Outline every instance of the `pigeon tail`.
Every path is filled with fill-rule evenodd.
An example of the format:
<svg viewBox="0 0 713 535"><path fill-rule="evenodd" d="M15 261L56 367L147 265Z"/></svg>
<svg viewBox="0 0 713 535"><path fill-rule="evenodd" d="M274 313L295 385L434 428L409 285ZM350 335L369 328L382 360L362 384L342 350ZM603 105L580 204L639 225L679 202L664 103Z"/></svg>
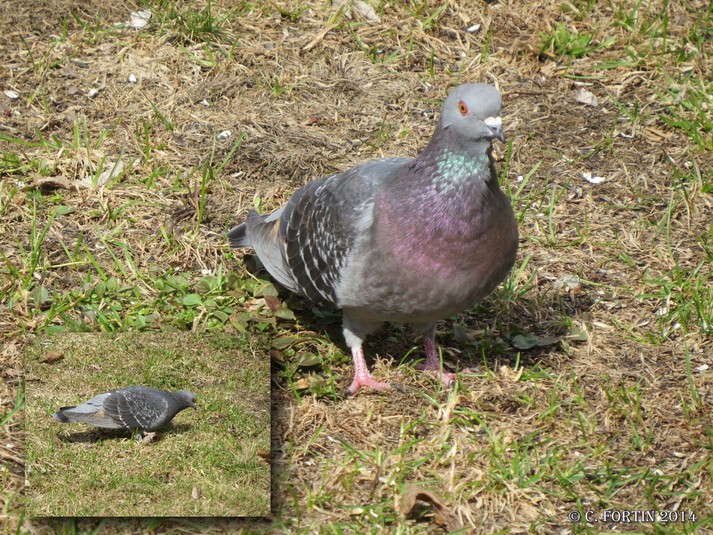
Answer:
<svg viewBox="0 0 713 535"><path fill-rule="evenodd" d="M251 233L246 221L232 228L227 235L230 247L233 248L237 248L252 247L252 241L250 237ZM264 222L269 223L278 220L283 212L283 208L281 208L268 215L259 215L254 210L250 210L249 214L254 214Z"/></svg>
<svg viewBox="0 0 713 535"><path fill-rule="evenodd" d="M246 223L241 223L230 230L227 235L230 247L233 248L239 248L250 247L251 245L250 241L247 235L247 227Z"/></svg>
<svg viewBox="0 0 713 535"><path fill-rule="evenodd" d="M235 235L239 243L248 243L255 251L269 273L282 285L291 291L301 294L301 290L295 281L290 268L285 262L281 245L282 244L279 233L281 210L267 216L262 216L251 210L248 214L247 221L229 232Z"/></svg>
<svg viewBox="0 0 713 535"><path fill-rule="evenodd" d="M54 419L62 423L68 423L71 421L64 413L65 410L70 410L76 408L76 406L67 406L65 407L61 407L57 412L52 415Z"/></svg>

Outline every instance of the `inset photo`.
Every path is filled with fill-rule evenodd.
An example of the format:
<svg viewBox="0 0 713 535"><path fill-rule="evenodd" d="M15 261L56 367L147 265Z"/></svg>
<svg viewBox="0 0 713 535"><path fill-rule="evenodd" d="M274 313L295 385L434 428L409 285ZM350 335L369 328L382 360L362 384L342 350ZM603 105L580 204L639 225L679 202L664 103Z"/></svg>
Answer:
<svg viewBox="0 0 713 535"><path fill-rule="evenodd" d="M270 515L270 348L256 346L249 338L227 334L153 333L115 333L107 334L56 334L37 339L26 351L26 463L27 517L181 517L262 517Z"/></svg>

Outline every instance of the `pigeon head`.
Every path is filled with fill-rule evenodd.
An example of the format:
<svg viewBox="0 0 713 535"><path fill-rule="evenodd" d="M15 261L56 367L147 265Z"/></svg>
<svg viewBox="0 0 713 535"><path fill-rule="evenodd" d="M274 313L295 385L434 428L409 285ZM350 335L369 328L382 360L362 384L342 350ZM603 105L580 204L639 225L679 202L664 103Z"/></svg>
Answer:
<svg viewBox="0 0 713 535"><path fill-rule="evenodd" d="M180 390L173 393L174 397L181 406L182 408L186 408L190 407L196 409L196 395L188 390Z"/></svg>
<svg viewBox="0 0 713 535"><path fill-rule="evenodd" d="M450 93L444 103L440 123L441 128L451 129L459 138L474 141L489 141L496 138L503 142L505 141L500 113L502 103L501 96L497 89L493 86L485 84L464 84L459 86Z"/></svg>

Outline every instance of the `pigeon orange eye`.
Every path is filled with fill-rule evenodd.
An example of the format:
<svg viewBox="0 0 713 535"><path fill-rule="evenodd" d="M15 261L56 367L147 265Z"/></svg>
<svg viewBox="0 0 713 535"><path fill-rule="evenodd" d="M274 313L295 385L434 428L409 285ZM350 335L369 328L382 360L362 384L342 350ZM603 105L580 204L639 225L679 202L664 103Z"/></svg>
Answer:
<svg viewBox="0 0 713 535"><path fill-rule="evenodd" d="M459 111L462 115L466 115L468 112L468 108L466 104L461 100L460 102L459 100L458 107Z"/></svg>

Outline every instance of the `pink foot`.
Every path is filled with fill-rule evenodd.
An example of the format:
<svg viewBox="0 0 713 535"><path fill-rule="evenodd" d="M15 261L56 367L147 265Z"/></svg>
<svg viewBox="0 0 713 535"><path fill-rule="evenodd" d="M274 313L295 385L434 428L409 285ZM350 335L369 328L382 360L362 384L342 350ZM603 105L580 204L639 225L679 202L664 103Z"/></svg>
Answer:
<svg viewBox="0 0 713 535"><path fill-rule="evenodd" d="M427 367L427 364L419 364L414 367L418 370L422 371L432 376L436 379L440 380L444 388L449 388L455 383L457 379L457 375L444 369L442 372L437 366L435 369Z"/></svg>
<svg viewBox="0 0 713 535"><path fill-rule="evenodd" d="M427 355L427 359L423 364L419 364L415 367L417 370L424 371L440 381L445 388L449 388L456 382L457 378L456 374L447 370L445 366L441 370L441 363L438 354L435 341L426 337L424 344Z"/></svg>
<svg viewBox="0 0 713 535"><path fill-rule="evenodd" d="M348 392L353 395L357 393L362 387L368 387L373 388L377 390L387 390L391 388L391 385L389 383L377 381L369 373L365 376L356 375L354 379L348 389Z"/></svg>
<svg viewBox="0 0 713 535"><path fill-rule="evenodd" d="M348 389L348 392L353 395L357 393L362 387L368 387L380 390L386 390L391 388L390 383L380 382L375 380L370 373L364 359L363 349L360 347L353 347L352 351L355 369L355 376L351 384Z"/></svg>

